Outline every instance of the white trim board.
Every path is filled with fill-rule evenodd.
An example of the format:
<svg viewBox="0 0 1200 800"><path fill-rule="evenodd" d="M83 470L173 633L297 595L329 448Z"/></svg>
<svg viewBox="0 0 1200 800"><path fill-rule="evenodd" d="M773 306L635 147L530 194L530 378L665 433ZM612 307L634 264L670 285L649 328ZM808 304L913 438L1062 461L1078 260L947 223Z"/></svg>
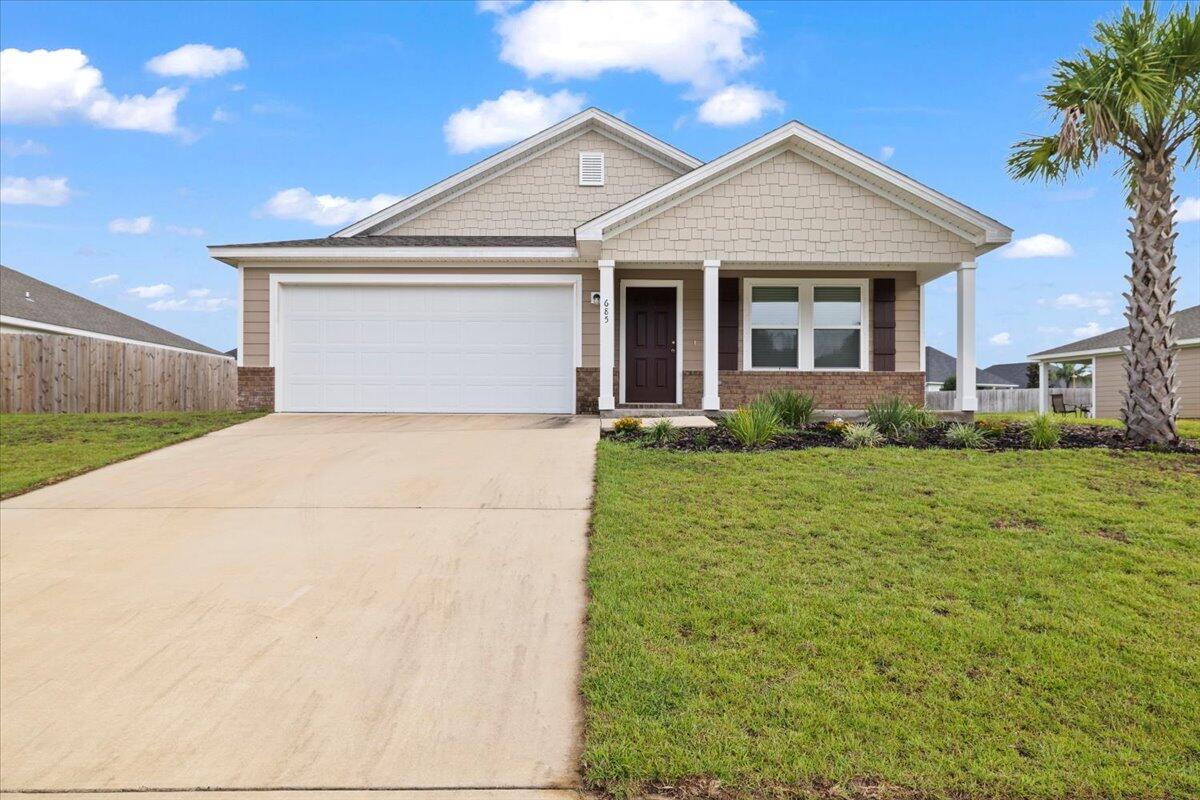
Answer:
<svg viewBox="0 0 1200 800"><path fill-rule="evenodd" d="M589 127L599 130L606 127L630 141L626 142L610 134L609 138L636 149L640 147L657 155L660 162L681 173L700 166L702 162L670 145L597 108L589 108L396 203L348 226L334 233L335 237L353 236L387 223L394 218L461 185L484 176L492 170L531 151L541 151L542 147L575 128Z"/></svg>
<svg viewBox="0 0 1200 800"><path fill-rule="evenodd" d="M13 328L15 333L25 330L77 336L138 345L207 356L218 358L231 358L223 353L213 353L187 348L106 334L15 317L7 315L0 315L0 326Z"/></svg>
<svg viewBox="0 0 1200 800"><path fill-rule="evenodd" d="M619 329L619 403L626 404L626 327L625 320L627 287L672 287L676 289L676 404L682 404L683 400L684 327L683 322L684 305L683 300L683 280L635 279L621 279L618 276L620 297L617 322Z"/></svg>
<svg viewBox="0 0 1200 800"><path fill-rule="evenodd" d="M426 285L433 286L456 285L570 285L573 289L573 344L572 397L576 396L577 369L582 365L582 276L575 274L516 274L508 275L422 274L355 274L333 273L270 273L268 299L269 335L268 365L274 368L274 388L277 408L287 405L282 401L283 370L279 368L276 360L280 338L280 286L291 284L316 285Z"/></svg>
<svg viewBox="0 0 1200 800"><path fill-rule="evenodd" d="M906 207L962 237L964 231L949 219L963 222L971 232L967 239L978 247L990 249L1010 241L1012 230L995 220L797 122L792 121L660 187L593 219L576 228L577 241L587 250L610 235L629 219L650 216L669 206L678 196L727 178L726 171L764 156L771 157L785 149L793 149L799 154L826 168L833 169L867 189ZM936 209L951 219L944 218L922 206L903 200L905 195Z"/></svg>
<svg viewBox="0 0 1200 800"><path fill-rule="evenodd" d="M304 247L208 246L210 257L236 265L238 261L320 261L335 262L426 261L432 259L461 260L573 260L579 257L575 247L410 247L324 246Z"/></svg>
<svg viewBox="0 0 1200 800"><path fill-rule="evenodd" d="M1127 350L1129 346L1125 346L1089 349L1074 351L1063 351L1026 356L1026 360L1034 362L1054 362L1105 355L1119 354ZM1174 347L1178 349L1200 346L1200 338L1177 340Z"/></svg>

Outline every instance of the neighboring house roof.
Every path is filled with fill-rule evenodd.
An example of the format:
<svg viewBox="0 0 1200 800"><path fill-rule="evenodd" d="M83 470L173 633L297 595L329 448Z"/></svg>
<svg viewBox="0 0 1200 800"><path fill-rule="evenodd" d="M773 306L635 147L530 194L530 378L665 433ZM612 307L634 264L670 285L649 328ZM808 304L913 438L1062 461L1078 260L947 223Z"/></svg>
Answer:
<svg viewBox="0 0 1200 800"><path fill-rule="evenodd" d="M1035 360L1053 360L1055 356L1087 355L1117 352L1128 345L1128 327L1120 327L1095 336L1068 343L1057 347L1031 354L1029 358ZM1200 305L1175 311L1174 333L1178 344L1193 344L1200 343Z"/></svg>
<svg viewBox="0 0 1200 800"><path fill-rule="evenodd" d="M984 371L1003 380L1013 384L1018 388L1028 388L1028 368L1031 362L1013 362L997 364L986 367Z"/></svg>
<svg viewBox="0 0 1200 800"><path fill-rule="evenodd" d="M942 383L948 378L956 375L956 358L931 346L926 346L925 351L926 383ZM1013 388L1015 384L982 369L976 368L976 387L989 386Z"/></svg>
<svg viewBox="0 0 1200 800"><path fill-rule="evenodd" d="M604 111L593 107L585 110L386 208L352 224L332 235L339 238L360 236L393 225L399 218L418 214L425 207L442 201L517 166L549 148L556 146L589 130L594 130L663 164L677 173L685 173L699 167L703 162Z"/></svg>
<svg viewBox="0 0 1200 800"><path fill-rule="evenodd" d="M0 321L19 327L26 327L21 323L32 323L29 327L40 328L51 332L74 333L81 335L96 334L117 339L219 355L214 349L59 288L7 267L0 266Z"/></svg>
<svg viewBox="0 0 1200 800"><path fill-rule="evenodd" d="M663 211L767 158L788 149L916 214L974 244L978 253L987 252L1010 241L1013 229L794 120L664 185L607 212L576 228L576 238L582 255L596 255L603 240Z"/></svg>
<svg viewBox="0 0 1200 800"><path fill-rule="evenodd" d="M288 247L575 247L575 236L442 236L420 235L373 235L354 237L332 237L237 244L211 245L216 248L233 247L245 248Z"/></svg>

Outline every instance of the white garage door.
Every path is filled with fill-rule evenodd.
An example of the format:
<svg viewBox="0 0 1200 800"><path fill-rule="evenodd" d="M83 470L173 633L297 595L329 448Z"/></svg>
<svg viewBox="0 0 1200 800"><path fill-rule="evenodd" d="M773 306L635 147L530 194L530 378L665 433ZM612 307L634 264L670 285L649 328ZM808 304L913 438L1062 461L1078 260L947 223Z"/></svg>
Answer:
<svg viewBox="0 0 1200 800"><path fill-rule="evenodd" d="M320 285L282 284L279 292L278 333L279 409L286 411L386 412L512 412L571 413L574 407L574 291L571 285Z"/></svg>

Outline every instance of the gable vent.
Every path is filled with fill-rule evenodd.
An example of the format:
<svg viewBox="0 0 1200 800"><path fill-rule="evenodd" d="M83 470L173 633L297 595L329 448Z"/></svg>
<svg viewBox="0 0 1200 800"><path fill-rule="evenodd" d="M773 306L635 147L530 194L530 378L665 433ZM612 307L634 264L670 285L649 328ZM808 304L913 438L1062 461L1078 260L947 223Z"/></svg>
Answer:
<svg viewBox="0 0 1200 800"><path fill-rule="evenodd" d="M604 154L600 152L579 152L579 186L603 186L605 182L605 167Z"/></svg>

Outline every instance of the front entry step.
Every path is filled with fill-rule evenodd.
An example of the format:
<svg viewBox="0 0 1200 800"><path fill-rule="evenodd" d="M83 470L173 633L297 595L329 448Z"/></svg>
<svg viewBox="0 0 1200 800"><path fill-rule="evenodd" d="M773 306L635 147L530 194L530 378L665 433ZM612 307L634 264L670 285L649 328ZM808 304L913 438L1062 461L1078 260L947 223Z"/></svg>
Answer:
<svg viewBox="0 0 1200 800"><path fill-rule="evenodd" d="M644 418L655 417L704 416L720 415L718 412L684 408L675 404L623 404L612 410L600 411L600 418L640 417Z"/></svg>

